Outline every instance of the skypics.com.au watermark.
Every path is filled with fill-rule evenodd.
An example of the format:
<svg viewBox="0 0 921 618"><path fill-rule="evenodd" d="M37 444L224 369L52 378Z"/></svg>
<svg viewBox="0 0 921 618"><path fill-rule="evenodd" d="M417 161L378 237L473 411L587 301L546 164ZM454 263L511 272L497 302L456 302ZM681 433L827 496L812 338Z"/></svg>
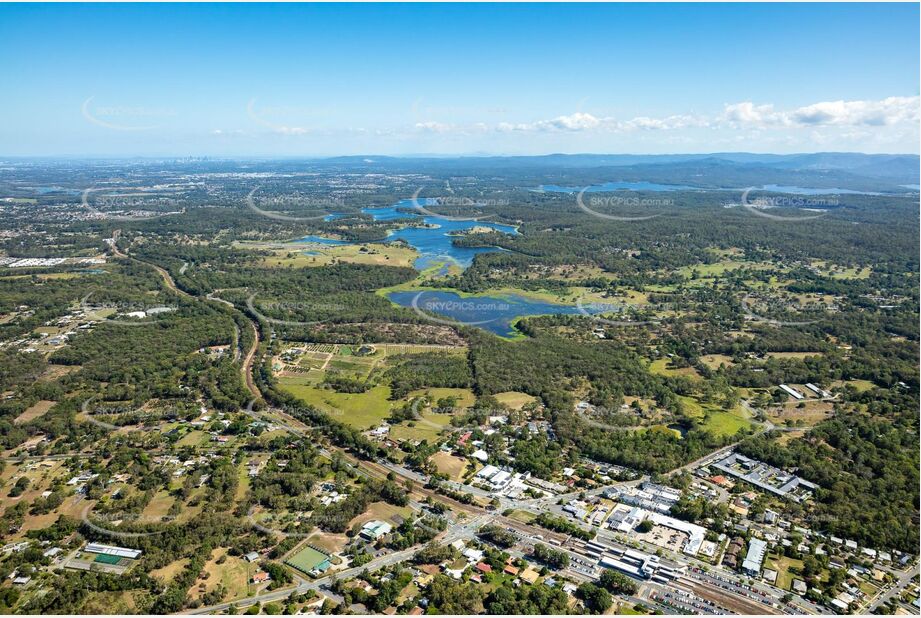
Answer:
<svg viewBox="0 0 921 618"><path fill-rule="evenodd" d="M140 532L127 531L116 528L126 525L131 526L137 525L146 526L165 526L176 522L176 518L168 515L157 517L146 516L142 514L127 512L103 513L92 513L93 505L88 503L81 512L81 520L84 525L99 534L120 539L128 540L165 534L167 530L160 530Z"/></svg>
<svg viewBox="0 0 921 618"><path fill-rule="evenodd" d="M419 187L410 199L411 206L425 216L436 217L451 221L477 221L494 216L493 214L484 213L473 216L454 216L436 213L428 209L427 206L432 206L450 208L469 208L484 209L508 206L511 200L503 198L474 198L453 195L424 198L420 196L424 188Z"/></svg>
<svg viewBox="0 0 921 618"><path fill-rule="evenodd" d="M765 317L754 311L759 302L765 303L746 295L740 302L745 313L745 319L752 322L762 323L774 326L787 326L791 327L804 326L817 323L822 319L798 320L785 320ZM769 309L776 312L801 314L805 313L814 314L822 311L827 315L838 309L836 305L819 302L815 302L804 305L794 301L780 301L774 300L766 303Z"/></svg>
<svg viewBox="0 0 921 618"><path fill-rule="evenodd" d="M600 324L617 327L628 326L636 326L657 324L661 321L654 319L614 319L606 316L614 315L625 316L628 309L626 305L615 303L606 303L597 301L587 300L584 296L576 299L576 307L580 314Z"/></svg>
<svg viewBox="0 0 921 618"><path fill-rule="evenodd" d="M812 220L827 216L828 212L824 209L840 206L840 202L836 196L805 196L789 195L752 197L750 194L759 188L749 187L741 194L741 205L746 211L767 219L784 222L791 222ZM775 209L794 209L819 211L814 214L806 215L797 214L789 215L779 215L768 211Z"/></svg>
<svg viewBox="0 0 921 618"><path fill-rule="evenodd" d="M92 187L82 191L81 200L82 207L100 218L115 221L129 222L150 220L170 215L181 214L184 210L164 212L149 210L151 196L127 195L123 193L115 194L98 194L103 191L116 191L117 189L110 187L104 188ZM161 198L161 203L152 205L171 205L168 200ZM96 194L91 201L90 196Z"/></svg>
<svg viewBox="0 0 921 618"><path fill-rule="evenodd" d="M590 193L587 201L585 195L591 187L585 187L576 194L576 202L580 210L595 217L606 220L627 222L632 221L645 221L659 216L663 213L655 213L647 215L617 215L600 212L599 209L617 208L621 207L630 208L649 208L673 206L675 202L671 199L658 197L652 198L628 195L624 196L618 195L610 196L594 195Z"/></svg>
<svg viewBox="0 0 921 618"><path fill-rule="evenodd" d="M416 314L429 321L450 326L476 326L490 323L500 319L499 315L488 319L478 320L468 320L456 318L442 318L431 315L434 313L442 315L463 314L486 314L500 312L506 312L512 307L507 303L496 301L478 301L474 299L454 301L448 300L420 300L426 291L420 291L412 298L410 305Z"/></svg>
<svg viewBox="0 0 921 618"><path fill-rule="evenodd" d="M341 210L345 205L344 200L336 197L286 194L273 196L261 199L258 206L254 197L261 187L254 187L245 198L246 206L252 211L261 216L280 221L291 222L317 221L322 220L331 215L333 210ZM303 212L301 211L318 213L310 215L299 215L283 214L287 212Z"/></svg>
<svg viewBox="0 0 921 618"><path fill-rule="evenodd" d="M164 119L177 116L176 110L165 108L159 108L143 106L100 106L92 104L95 97L91 96L85 100L81 106L81 113L87 121L97 126L116 131L150 131L161 127Z"/></svg>
<svg viewBox="0 0 921 618"><path fill-rule="evenodd" d="M120 405L106 404L102 405L93 403L95 397L89 397L81 403L81 412L83 420L109 432L116 431L129 426L143 423L147 421L180 416L180 410L173 408L159 409L156 413L138 408ZM97 417L109 418L113 420L117 418L124 421L123 425L118 425L101 420Z"/></svg>
<svg viewBox="0 0 921 618"><path fill-rule="evenodd" d="M346 306L339 303L291 301L269 301L258 305L266 310L275 311L295 312L299 314L317 312L326 317L314 320L288 320L269 317L256 308L256 294L251 294L246 301L247 308L260 319L270 324L280 326L294 326L294 327L319 325L332 319L331 314L340 314L347 310Z"/></svg>

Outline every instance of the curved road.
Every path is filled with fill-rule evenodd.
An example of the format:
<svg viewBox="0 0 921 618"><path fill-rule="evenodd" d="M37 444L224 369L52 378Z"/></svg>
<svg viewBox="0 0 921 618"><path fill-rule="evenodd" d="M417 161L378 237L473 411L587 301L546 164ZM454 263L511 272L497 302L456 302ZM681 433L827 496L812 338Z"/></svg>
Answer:
<svg viewBox="0 0 921 618"><path fill-rule="evenodd" d="M241 375L247 388L255 399L261 398L261 393L258 389L252 376L252 368L258 348L261 340L259 330L253 322L249 320L254 336L252 345L241 365ZM115 242L110 245L115 256L121 258L132 260L154 268L160 275L168 289L184 297L202 300L202 298L191 294L179 288L168 271L162 267L154 263L134 257L120 251ZM217 298L212 298L209 292L203 299L228 305L236 310L235 306L228 301Z"/></svg>

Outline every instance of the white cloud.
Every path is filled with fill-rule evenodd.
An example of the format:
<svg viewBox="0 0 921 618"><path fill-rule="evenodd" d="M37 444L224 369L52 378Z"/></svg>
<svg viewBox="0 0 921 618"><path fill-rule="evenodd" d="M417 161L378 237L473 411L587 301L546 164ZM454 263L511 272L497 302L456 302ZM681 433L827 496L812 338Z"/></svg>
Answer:
<svg viewBox="0 0 921 618"><path fill-rule="evenodd" d="M671 130L675 129L707 127L711 123L706 119L701 117L690 115L673 115L661 119L645 117L637 117L619 125L622 130L632 130L636 129L645 130Z"/></svg>
<svg viewBox="0 0 921 618"><path fill-rule="evenodd" d="M559 116L549 120L543 120L530 123L501 123L497 125L497 129L504 132L515 131L527 132L544 131L579 131L596 129L612 119L599 119L589 113L577 112L570 115Z"/></svg>
<svg viewBox="0 0 921 618"><path fill-rule="evenodd" d="M299 127L277 126L273 126L272 129L277 133L284 135L302 135L306 134L310 131L305 128Z"/></svg>
<svg viewBox="0 0 921 618"><path fill-rule="evenodd" d="M773 104L757 105L751 102L740 102L742 103L730 104L725 105L724 113L721 120L727 122L732 126L762 126L778 124L785 124L785 119L782 113L775 112Z"/></svg>
<svg viewBox="0 0 921 618"><path fill-rule="evenodd" d="M919 97L891 97L877 101L843 101L821 102L789 110L779 110L772 104L758 104L748 101L725 105L722 113L711 117L688 114L680 114L662 117L641 116L626 120L609 117L598 117L586 112L578 112L549 119L518 123L504 122L493 125L479 123L472 125L453 125L431 121L414 125L417 129L435 133L482 133L492 131L503 133L589 132L626 133L636 131L669 131L698 128L723 128L751 130L808 128L817 126L866 127L888 126L905 122L917 123L919 119Z"/></svg>
<svg viewBox="0 0 921 618"><path fill-rule="evenodd" d="M875 126L891 125L908 121L917 122L919 118L919 97L891 97L878 101L838 101L818 103L795 110L791 115L792 120L800 124L807 125Z"/></svg>
<svg viewBox="0 0 921 618"><path fill-rule="evenodd" d="M751 102L742 102L725 106L722 119L733 127L744 126L755 126L759 127L774 126L799 127L824 126L856 127L863 126L887 126L905 122L919 122L919 97L890 97L882 100L874 101L858 100L854 101L832 101L816 103L789 111L776 111L772 104L756 105Z"/></svg>

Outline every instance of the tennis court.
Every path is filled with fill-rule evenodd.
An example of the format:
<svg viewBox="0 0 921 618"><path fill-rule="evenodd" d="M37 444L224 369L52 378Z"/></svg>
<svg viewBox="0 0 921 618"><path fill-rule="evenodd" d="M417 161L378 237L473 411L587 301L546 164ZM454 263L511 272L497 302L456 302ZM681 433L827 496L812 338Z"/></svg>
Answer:
<svg viewBox="0 0 921 618"><path fill-rule="evenodd" d="M120 556L104 554L97 554L95 560L95 562L112 565L118 565L122 559Z"/></svg>
<svg viewBox="0 0 921 618"><path fill-rule="evenodd" d="M318 566L328 560L329 556L311 547L307 546L286 560L285 563L303 572L308 574Z"/></svg>

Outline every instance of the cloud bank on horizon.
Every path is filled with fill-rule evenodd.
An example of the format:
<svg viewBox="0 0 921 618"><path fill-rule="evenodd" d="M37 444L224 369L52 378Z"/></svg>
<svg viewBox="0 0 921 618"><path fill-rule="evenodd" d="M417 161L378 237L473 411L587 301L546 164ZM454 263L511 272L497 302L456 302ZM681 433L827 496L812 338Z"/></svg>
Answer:
<svg viewBox="0 0 921 618"><path fill-rule="evenodd" d="M918 5L810 4L746 5L385 5L21 5L0 5L0 62L10 88L0 103L0 156L109 155L316 156L350 154L542 154L552 152L664 153L857 151L871 153L919 153L920 132Z"/></svg>

